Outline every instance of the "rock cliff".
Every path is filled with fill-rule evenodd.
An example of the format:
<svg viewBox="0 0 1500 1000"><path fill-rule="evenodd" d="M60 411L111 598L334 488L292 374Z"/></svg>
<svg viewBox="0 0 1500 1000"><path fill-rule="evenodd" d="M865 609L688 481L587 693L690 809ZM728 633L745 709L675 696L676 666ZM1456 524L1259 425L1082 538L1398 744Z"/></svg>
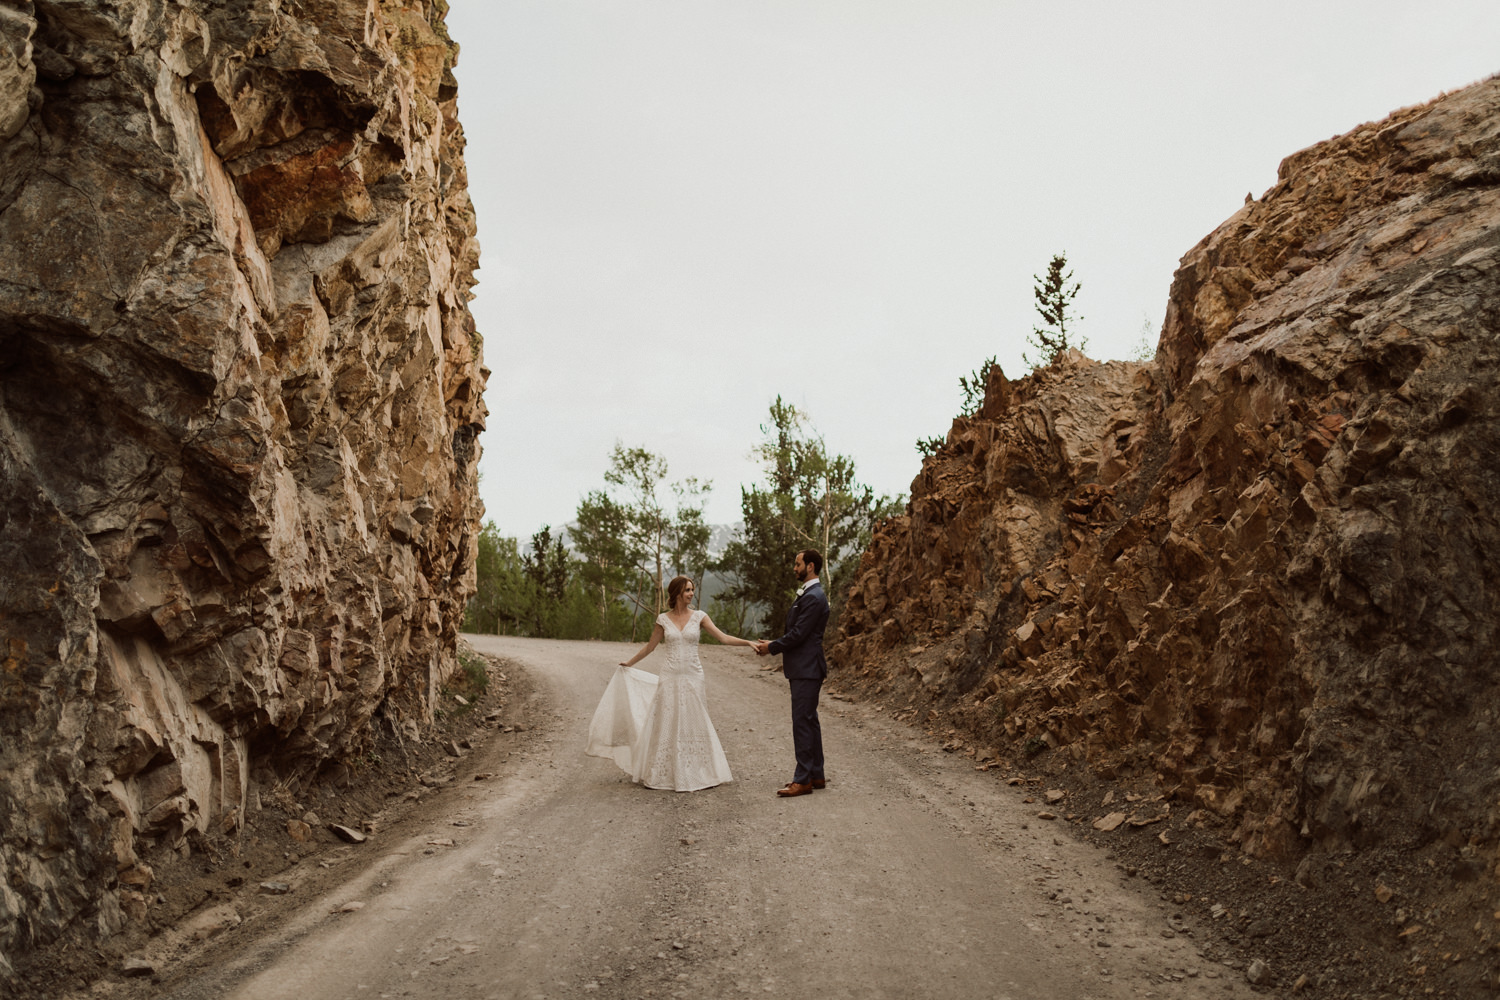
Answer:
<svg viewBox="0 0 1500 1000"><path fill-rule="evenodd" d="M847 678L897 707L931 711L982 744L1071 755L1106 775L1154 783L1181 816L1217 829L1247 855L1292 860L1307 852L1449 843L1465 860L1493 868L1500 836L1500 689L1495 673L1500 586L1500 79L1492 79L1294 154L1281 164L1277 183L1188 252L1176 274L1155 363L1097 363L1075 354L1014 383L994 371L982 411L959 421L913 483L909 512L880 528L853 582L832 657Z"/></svg>
<svg viewBox="0 0 1500 1000"><path fill-rule="evenodd" d="M456 629L471 588L484 371L468 305L477 255L442 0L180 0L38 0L0 8L0 608L0 965L59 937L107 937L149 904L148 850L190 849L194 835L233 833L260 786L336 766L360 752L376 726L416 727L429 715L429 692L453 669Z"/></svg>

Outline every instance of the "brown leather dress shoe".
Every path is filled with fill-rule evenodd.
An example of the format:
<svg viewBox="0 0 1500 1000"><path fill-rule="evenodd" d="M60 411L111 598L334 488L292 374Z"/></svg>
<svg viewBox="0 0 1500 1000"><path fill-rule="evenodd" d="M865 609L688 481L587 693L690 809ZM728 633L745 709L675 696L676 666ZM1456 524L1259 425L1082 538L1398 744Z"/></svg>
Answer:
<svg viewBox="0 0 1500 1000"><path fill-rule="evenodd" d="M814 787L810 784L801 784L794 782L784 787L777 790L776 794L781 797L788 797L811 794Z"/></svg>
<svg viewBox="0 0 1500 1000"><path fill-rule="evenodd" d="M810 779L811 788L816 789L822 789L826 787L826 780L821 778Z"/></svg>

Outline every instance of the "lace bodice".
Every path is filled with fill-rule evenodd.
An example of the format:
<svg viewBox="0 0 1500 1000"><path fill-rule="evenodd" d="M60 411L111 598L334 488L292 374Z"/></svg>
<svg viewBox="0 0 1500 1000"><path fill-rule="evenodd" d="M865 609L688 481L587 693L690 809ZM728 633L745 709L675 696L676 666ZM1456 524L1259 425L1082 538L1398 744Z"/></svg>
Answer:
<svg viewBox="0 0 1500 1000"><path fill-rule="evenodd" d="M703 673L698 653L700 638L700 622L707 615L701 610L694 610L684 627L680 631L667 613L660 614L657 619L664 632L663 645L666 656L660 673Z"/></svg>

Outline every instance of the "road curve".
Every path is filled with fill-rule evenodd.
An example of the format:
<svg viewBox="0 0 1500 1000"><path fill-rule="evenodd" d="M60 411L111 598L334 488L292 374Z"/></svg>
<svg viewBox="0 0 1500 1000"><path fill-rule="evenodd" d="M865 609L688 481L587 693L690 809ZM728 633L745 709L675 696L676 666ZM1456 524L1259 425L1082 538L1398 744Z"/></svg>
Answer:
<svg viewBox="0 0 1500 1000"><path fill-rule="evenodd" d="M1239 974L1199 958L1191 939L1169 931L1160 905L1122 877L1099 849L1073 841L1021 800L1021 793L868 706L827 698L821 708L830 787L805 797L777 799L793 767L787 684L747 651L704 646L710 708L736 781L692 794L636 787L613 763L581 754L589 719L615 664L634 648L619 644L469 636L475 648L520 663L539 691L530 732L499 736L470 760L473 770L495 769L502 777L442 796L400 839L377 838L375 863L171 994L176 999L319 1000L395 997L518 1000L663 997L997 998L1251 997Z"/></svg>

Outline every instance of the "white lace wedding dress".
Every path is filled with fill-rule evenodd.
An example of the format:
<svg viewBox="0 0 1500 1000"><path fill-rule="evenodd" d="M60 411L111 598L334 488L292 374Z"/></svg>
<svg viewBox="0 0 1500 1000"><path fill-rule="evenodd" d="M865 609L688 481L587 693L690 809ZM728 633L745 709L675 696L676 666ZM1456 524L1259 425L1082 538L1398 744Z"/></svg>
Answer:
<svg viewBox="0 0 1500 1000"><path fill-rule="evenodd" d="M686 626L679 630L666 613L659 615L656 622L663 628L665 660L658 676L635 668L620 667L610 682L592 720L586 754L612 759L637 782L654 789L693 791L732 781L730 768L707 711L703 668L697 651L704 611L693 611Z"/></svg>

